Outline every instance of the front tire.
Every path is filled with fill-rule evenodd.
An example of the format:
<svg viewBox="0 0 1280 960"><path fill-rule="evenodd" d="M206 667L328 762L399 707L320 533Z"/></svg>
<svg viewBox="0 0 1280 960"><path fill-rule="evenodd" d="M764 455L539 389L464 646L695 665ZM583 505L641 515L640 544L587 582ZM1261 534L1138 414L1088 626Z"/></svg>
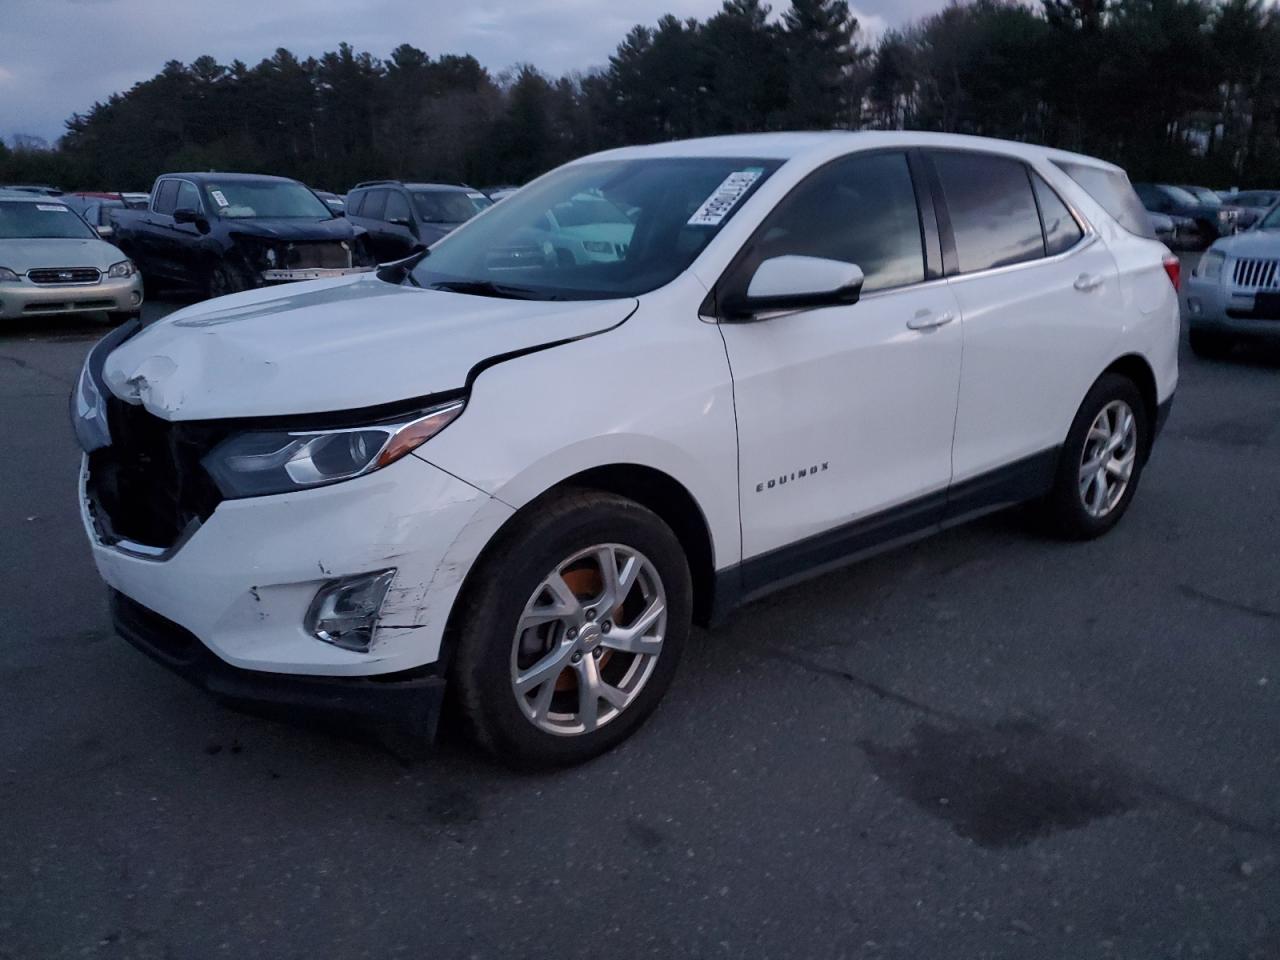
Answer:
<svg viewBox="0 0 1280 960"><path fill-rule="evenodd" d="M460 711L475 740L505 763L526 768L564 766L589 760L625 739L640 726L657 705L673 678L691 625L692 589L688 562L674 533L657 515L631 500L598 491L571 491L537 507L502 534L473 573L463 603L452 680Z"/></svg>
<svg viewBox="0 0 1280 960"><path fill-rule="evenodd" d="M1198 356L1208 359L1221 359L1231 352L1232 342L1221 333L1193 328L1189 332L1189 344L1193 352Z"/></svg>
<svg viewBox="0 0 1280 960"><path fill-rule="evenodd" d="M1054 487L1042 505L1044 518L1053 533L1065 539L1086 540L1101 536L1115 526L1127 510L1136 491L1151 440L1151 423L1143 397L1133 382L1120 374L1106 373L1094 384L1080 407L1060 454Z"/></svg>
<svg viewBox="0 0 1280 960"><path fill-rule="evenodd" d="M207 274L204 291L206 299L212 299L249 289L251 285L241 272L228 264L219 262L212 265Z"/></svg>

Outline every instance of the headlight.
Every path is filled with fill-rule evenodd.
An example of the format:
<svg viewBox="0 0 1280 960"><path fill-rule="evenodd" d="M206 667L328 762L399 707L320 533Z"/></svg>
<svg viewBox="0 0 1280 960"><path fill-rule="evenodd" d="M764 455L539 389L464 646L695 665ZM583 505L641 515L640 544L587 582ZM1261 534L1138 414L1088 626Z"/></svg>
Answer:
<svg viewBox="0 0 1280 960"><path fill-rule="evenodd" d="M465 402L458 400L427 409L401 421L325 431L251 431L229 437L201 461L226 497L244 497L274 494L333 483L363 475L395 462L441 431L461 413Z"/></svg>
<svg viewBox="0 0 1280 960"><path fill-rule="evenodd" d="M1225 260L1225 256L1221 251L1209 250L1202 257L1195 271L1197 277L1208 280L1216 280L1220 278Z"/></svg>
<svg viewBox="0 0 1280 960"><path fill-rule="evenodd" d="M20 279L18 274L11 269L0 267L0 281L17 281Z"/></svg>
<svg viewBox="0 0 1280 960"><path fill-rule="evenodd" d="M107 272L108 278L127 278L133 276L136 270L135 266L130 260L126 259L110 266Z"/></svg>
<svg viewBox="0 0 1280 960"><path fill-rule="evenodd" d="M71 396L71 413L74 432L81 447L87 453L109 445L111 441L107 422L105 403L97 385L91 377L87 362L82 368L79 380Z"/></svg>
<svg viewBox="0 0 1280 960"><path fill-rule="evenodd" d="M613 252L613 245L605 241L597 241L587 240L583 242L583 246L586 251L594 253L601 253L605 254Z"/></svg>

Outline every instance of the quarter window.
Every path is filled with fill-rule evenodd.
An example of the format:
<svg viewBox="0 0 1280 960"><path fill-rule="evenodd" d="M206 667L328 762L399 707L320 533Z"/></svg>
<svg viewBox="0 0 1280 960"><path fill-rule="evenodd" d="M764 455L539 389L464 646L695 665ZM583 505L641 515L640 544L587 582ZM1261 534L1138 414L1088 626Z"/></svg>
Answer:
<svg viewBox="0 0 1280 960"><path fill-rule="evenodd" d="M1039 175L1032 172L1031 178L1043 225L1045 249L1046 255L1051 256L1064 252L1072 247L1082 239L1083 232L1080 226L1059 196Z"/></svg>
<svg viewBox="0 0 1280 960"><path fill-rule="evenodd" d="M178 180L163 180L157 188L154 209L155 214L172 215L175 208L178 189Z"/></svg>
<svg viewBox="0 0 1280 960"><path fill-rule="evenodd" d="M959 272L966 273L1033 260L1044 256L1045 244L1035 200L1025 165L1016 159L959 152L937 152L933 156L950 218L956 249Z"/></svg>
<svg viewBox="0 0 1280 960"><path fill-rule="evenodd" d="M746 268L752 269L765 259L787 255L820 257L858 264L865 276L863 291L891 288L924 280L924 251L918 208L906 155L902 153L875 153L847 157L827 165L807 178L782 201L756 237Z"/></svg>

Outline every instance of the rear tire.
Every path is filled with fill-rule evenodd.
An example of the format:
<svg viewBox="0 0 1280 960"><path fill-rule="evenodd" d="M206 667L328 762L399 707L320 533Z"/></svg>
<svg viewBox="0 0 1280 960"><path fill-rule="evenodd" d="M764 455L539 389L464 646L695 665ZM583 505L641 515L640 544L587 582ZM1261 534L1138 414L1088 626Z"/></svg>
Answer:
<svg viewBox="0 0 1280 960"><path fill-rule="evenodd" d="M1151 440L1151 420L1141 393L1132 381L1116 373L1106 373L1091 387L1074 420L1061 451L1053 489L1041 504L1041 513L1050 532L1064 539L1087 540L1101 536L1117 524L1128 508L1137 488Z"/></svg>
<svg viewBox="0 0 1280 960"><path fill-rule="evenodd" d="M520 768L544 768L581 763L606 751L632 734L656 707L673 678L691 625L692 589L688 563L674 532L655 514L635 502L606 492L568 491L518 519L488 551L471 577L459 611L462 618L451 679L462 718L476 742L506 763ZM602 557L613 564L615 577L610 588Z"/></svg>
<svg viewBox="0 0 1280 960"><path fill-rule="evenodd" d="M1208 359L1221 359L1230 353L1232 346L1231 340L1223 334L1211 331L1192 328L1189 332L1189 344L1193 352L1198 356Z"/></svg>

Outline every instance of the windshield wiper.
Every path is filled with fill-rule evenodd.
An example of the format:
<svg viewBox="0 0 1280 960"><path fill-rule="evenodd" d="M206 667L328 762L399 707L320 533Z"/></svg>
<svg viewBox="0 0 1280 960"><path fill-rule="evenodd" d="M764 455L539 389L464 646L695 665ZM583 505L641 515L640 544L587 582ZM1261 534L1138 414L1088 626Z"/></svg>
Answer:
<svg viewBox="0 0 1280 960"><path fill-rule="evenodd" d="M511 299L555 299L543 295L533 290L519 287L496 284L490 281L457 280L459 281L441 281L429 284L427 288L466 294Z"/></svg>

